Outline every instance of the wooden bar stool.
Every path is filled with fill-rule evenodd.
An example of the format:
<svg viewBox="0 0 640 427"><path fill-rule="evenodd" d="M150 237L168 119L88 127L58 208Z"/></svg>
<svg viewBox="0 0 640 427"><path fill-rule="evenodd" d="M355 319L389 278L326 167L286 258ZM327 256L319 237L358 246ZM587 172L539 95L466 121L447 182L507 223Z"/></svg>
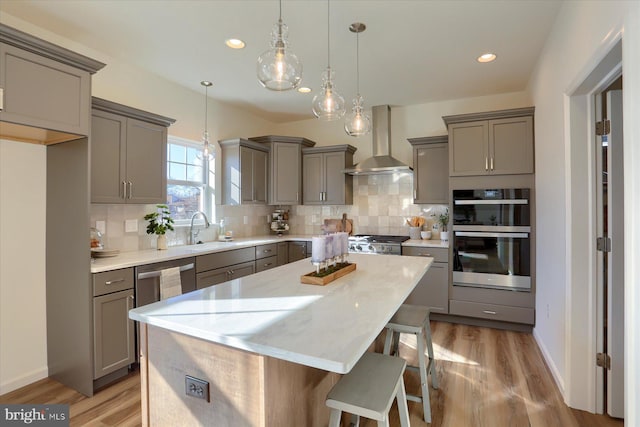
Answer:
<svg viewBox="0 0 640 427"><path fill-rule="evenodd" d="M432 388L438 389L438 382L430 328L429 319L430 311L428 307L422 306L403 304L386 325L387 331L383 354L390 355L393 346L393 354L399 357L398 345L401 332L416 335L418 358L419 366L417 367L410 365L406 368L419 371L421 382L421 396L407 394L407 399L416 402L423 402L424 422L431 423L431 413L427 375L431 374ZM429 358L428 365L425 359L425 345Z"/></svg>
<svg viewBox="0 0 640 427"><path fill-rule="evenodd" d="M379 427L389 427L389 410L394 399L397 401L401 427L410 427L408 410L403 379L406 362L402 359L387 356L382 354L368 352L363 355L350 372L345 375L336 383L327 396L326 405L332 409L329 423L329 427L339 427L342 411L355 415L355 425L359 427L359 417L363 416L377 421Z"/></svg>

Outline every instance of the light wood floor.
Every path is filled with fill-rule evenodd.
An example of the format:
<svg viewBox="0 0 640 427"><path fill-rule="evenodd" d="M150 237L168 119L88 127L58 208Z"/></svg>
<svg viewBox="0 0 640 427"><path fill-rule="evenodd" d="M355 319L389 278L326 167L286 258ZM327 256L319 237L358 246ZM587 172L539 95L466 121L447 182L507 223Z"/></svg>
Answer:
<svg viewBox="0 0 640 427"><path fill-rule="evenodd" d="M581 426L590 427L623 426L623 421L570 409L564 404L532 336L528 334L437 322L431 322L440 386L439 390L431 390L432 426L461 427L467 426L514 427L520 426L561 427ZM7 394L0 396L0 403L65 403L70 405L71 426L137 426L141 425L139 374L133 373L123 380L98 392L90 399L50 379L45 379ZM409 336L402 336L401 355L415 364L415 341ZM409 402L411 426L425 426L421 404ZM407 373L405 379L407 390L418 391L418 374ZM394 404L391 426L399 426ZM375 426L374 422L364 421L363 426Z"/></svg>

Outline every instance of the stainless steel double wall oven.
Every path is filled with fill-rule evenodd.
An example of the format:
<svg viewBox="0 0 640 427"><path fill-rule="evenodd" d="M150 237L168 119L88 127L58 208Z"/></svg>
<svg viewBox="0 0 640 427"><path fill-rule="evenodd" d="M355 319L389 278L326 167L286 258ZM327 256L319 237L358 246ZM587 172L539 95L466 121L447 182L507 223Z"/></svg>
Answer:
<svg viewBox="0 0 640 427"><path fill-rule="evenodd" d="M453 286L460 286L515 290L531 292L531 215L530 190L526 188L510 189L453 190Z"/></svg>

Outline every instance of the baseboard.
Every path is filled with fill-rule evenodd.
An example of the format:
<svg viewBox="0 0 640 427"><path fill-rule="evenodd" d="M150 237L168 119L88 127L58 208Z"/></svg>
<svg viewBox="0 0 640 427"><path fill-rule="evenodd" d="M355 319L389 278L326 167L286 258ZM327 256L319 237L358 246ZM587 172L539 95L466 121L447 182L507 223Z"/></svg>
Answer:
<svg viewBox="0 0 640 427"><path fill-rule="evenodd" d="M0 383L0 396L10 392L32 383L42 379L48 377L48 369L46 366L28 373L20 377L6 382Z"/></svg>
<svg viewBox="0 0 640 427"><path fill-rule="evenodd" d="M533 336L539 348L556 384L562 396L564 402L566 402L565 390L563 378L561 376L546 347L541 339L538 334L537 329L534 328L533 332Z"/></svg>

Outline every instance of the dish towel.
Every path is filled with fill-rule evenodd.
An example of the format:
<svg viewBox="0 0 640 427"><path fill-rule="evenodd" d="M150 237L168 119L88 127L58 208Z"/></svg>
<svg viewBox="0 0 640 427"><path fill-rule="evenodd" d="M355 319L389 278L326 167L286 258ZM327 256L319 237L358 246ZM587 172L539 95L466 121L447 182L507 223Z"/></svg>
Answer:
<svg viewBox="0 0 640 427"><path fill-rule="evenodd" d="M180 273L180 267L175 267L171 268L164 269L160 271L160 299L163 300L177 295L181 295L182 291Z"/></svg>

